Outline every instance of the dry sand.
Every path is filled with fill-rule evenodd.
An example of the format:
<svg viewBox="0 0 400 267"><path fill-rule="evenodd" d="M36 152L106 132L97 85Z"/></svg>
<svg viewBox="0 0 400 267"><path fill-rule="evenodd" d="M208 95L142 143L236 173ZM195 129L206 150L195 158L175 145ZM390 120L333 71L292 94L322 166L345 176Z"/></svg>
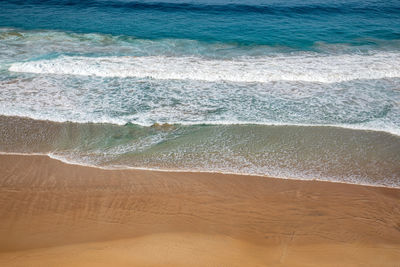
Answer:
<svg viewBox="0 0 400 267"><path fill-rule="evenodd" d="M0 155L0 266L400 266L400 190L374 187L324 182L287 180L262 177L203 173L165 172L130 170L107 170L66 164L45 156Z"/></svg>

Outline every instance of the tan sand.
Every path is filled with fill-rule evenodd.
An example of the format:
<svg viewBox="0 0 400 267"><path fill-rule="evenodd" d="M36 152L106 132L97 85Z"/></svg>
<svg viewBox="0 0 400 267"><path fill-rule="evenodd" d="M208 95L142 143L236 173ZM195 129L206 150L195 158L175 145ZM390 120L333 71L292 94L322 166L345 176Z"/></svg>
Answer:
<svg viewBox="0 0 400 267"><path fill-rule="evenodd" d="M287 180L262 177L203 173L165 172L130 170L112 171L66 164L45 156L0 155L0 266L400 266L400 190L374 187L324 182Z"/></svg>

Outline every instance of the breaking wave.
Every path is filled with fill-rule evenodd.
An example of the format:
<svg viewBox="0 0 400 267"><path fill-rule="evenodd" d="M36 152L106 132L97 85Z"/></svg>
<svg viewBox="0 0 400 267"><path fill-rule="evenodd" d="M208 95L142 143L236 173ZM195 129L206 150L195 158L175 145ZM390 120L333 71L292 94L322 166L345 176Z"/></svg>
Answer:
<svg viewBox="0 0 400 267"><path fill-rule="evenodd" d="M84 76L113 77L128 77L181 80L199 80L212 82L219 81L242 82L254 82L265 83L275 81L298 81L328 83L356 80L392 78L400 78L400 53L388 52L382 52L369 55L358 54L330 55L324 55L308 53L292 54L284 54L269 56L248 58L237 58L229 60L217 60L198 57L141 56L137 57L127 56L102 57L63 56L53 59L13 63L8 70L14 72L22 72L44 74L77 75Z"/></svg>

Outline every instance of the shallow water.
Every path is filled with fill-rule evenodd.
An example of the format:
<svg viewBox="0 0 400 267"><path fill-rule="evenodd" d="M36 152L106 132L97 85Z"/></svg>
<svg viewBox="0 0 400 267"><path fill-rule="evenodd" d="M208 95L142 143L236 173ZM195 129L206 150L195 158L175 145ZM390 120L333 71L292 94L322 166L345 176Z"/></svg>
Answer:
<svg viewBox="0 0 400 267"><path fill-rule="evenodd" d="M282 126L254 125L249 124L241 125L155 125L150 127L131 124L122 125L93 123L75 123L67 122L61 123L3 116L0 120L2 127L0 134L0 149L5 152L30 153L42 153L68 162L110 168L134 168L221 172L263 175L286 178L313 179L394 187L399 187L400 138L389 133L332 127Z"/></svg>
<svg viewBox="0 0 400 267"><path fill-rule="evenodd" d="M0 115L6 116L1 119L1 152L43 152L68 161L107 167L130 167L232 172L305 179L318 179L399 187L400 180L400 3L396 1L260 1L249 1L244 4L238 1L13 1L0 2ZM155 123L171 125L149 127ZM28 117L37 121L25 120L17 117Z"/></svg>

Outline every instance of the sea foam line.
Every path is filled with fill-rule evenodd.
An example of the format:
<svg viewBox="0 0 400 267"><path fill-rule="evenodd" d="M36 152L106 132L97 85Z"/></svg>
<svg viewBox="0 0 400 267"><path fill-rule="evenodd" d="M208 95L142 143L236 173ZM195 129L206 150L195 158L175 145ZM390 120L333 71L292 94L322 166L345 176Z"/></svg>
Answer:
<svg viewBox="0 0 400 267"><path fill-rule="evenodd" d="M206 125L215 126L222 125L226 126L233 125L249 125L272 126L304 127L329 127L353 130L358 131L364 131L383 132L400 137L400 129L397 127L373 127L373 125L337 124L322 124L300 123L269 122L257 121L239 121L235 120L229 121L174 121L152 122L147 123L114 118L106 118L90 120L72 120L59 117L55 117L49 118L45 116L26 115L19 113L14 113L6 112L3 110L0 116L16 117L27 118L35 120L48 121L58 123L71 123L88 124L92 123L97 124L110 124L122 126L129 124L137 125L143 127L150 127L156 123L161 124L179 125L186 126Z"/></svg>
<svg viewBox="0 0 400 267"><path fill-rule="evenodd" d="M334 180L327 178L298 178L279 176L270 176L261 174L238 172L234 172L214 170L188 169L169 169L157 168L139 167L135 167L123 165L107 166L107 167L81 162L77 160L72 160L62 156L51 153L35 153L13 152L4 152L0 151L0 155L7 155L30 156L46 156L52 159L57 160L66 164L73 165L88 167L111 171L116 170L140 170L145 171L166 172L189 173L210 173L229 175L234 175L251 176L272 179L297 180L295 181L314 181L345 184L364 186L385 188L396 189L400 189L400 186L394 185L385 185L373 183L351 182L346 181Z"/></svg>
<svg viewBox="0 0 400 267"><path fill-rule="evenodd" d="M362 79L376 79L400 77L400 53L390 52L381 52L374 54L358 54L324 55L312 53L305 53L292 55L282 54L270 56L239 58L227 60L208 59L200 57L186 57L150 56L135 57L129 56L98 57L64 56L53 59L12 63L8 71L44 74L75 75L84 76L113 77L125 77L148 78L166 80L197 80L213 82L218 81L243 82L254 82L265 83L275 81L302 81L309 82L330 83Z"/></svg>

